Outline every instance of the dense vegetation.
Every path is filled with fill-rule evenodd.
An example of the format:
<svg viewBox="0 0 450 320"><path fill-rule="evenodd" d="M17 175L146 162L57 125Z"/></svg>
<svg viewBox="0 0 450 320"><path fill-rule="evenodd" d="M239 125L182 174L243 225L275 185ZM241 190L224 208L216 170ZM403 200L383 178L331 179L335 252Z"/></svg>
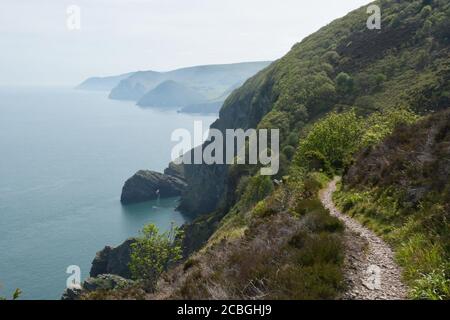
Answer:
<svg viewBox="0 0 450 320"><path fill-rule="evenodd" d="M278 181L288 177L292 181L292 171L294 167L306 172L317 170L329 176L345 172L352 166L355 154L363 150L368 152L392 133L395 127L414 123L422 115L447 108L450 104L450 86L449 39L450 3L446 1L375 1L382 7L382 30L367 30L365 24L367 17L365 7L333 22L293 47L287 55L248 81L228 98L220 113L220 118L213 126L217 128L281 128L281 172L275 177ZM186 170L188 181L192 187L183 198L183 209L200 213L213 212L216 217L224 217L218 228L207 243L206 249L212 244L244 238L251 224L244 212L265 212L266 198L261 190L270 190L263 178L257 176L257 169L244 166L191 168L187 165ZM432 295L411 293L415 297L437 297ZM300 178L297 184L301 185L305 182ZM410 267L415 269L414 263L408 262ZM418 267L415 273L422 273ZM203 232L208 237L212 233Z"/></svg>
<svg viewBox="0 0 450 320"><path fill-rule="evenodd" d="M419 117L408 109L387 109L373 114L367 118L359 117L354 110L341 113L337 113L333 112L323 119L314 124L308 132L307 136L301 140L294 162L299 166L303 166L310 170L316 170L321 171L330 176L337 174L348 167L352 160L355 153L364 148L369 148L373 146L391 133L397 125L414 123Z"/></svg>
<svg viewBox="0 0 450 320"><path fill-rule="evenodd" d="M194 299L331 299L338 298L345 288L341 269L343 260L342 232L344 227L336 218L332 218L316 197L327 178L319 174L309 174L296 167L292 172L291 181L276 187L262 200L242 198L222 222L207 246L198 253L191 256L185 263L163 277L159 284L159 289L164 295L157 298ZM261 184L257 183L251 185L259 189Z"/></svg>
<svg viewBox="0 0 450 320"><path fill-rule="evenodd" d="M182 251L181 246L182 235L180 230L176 227L172 227L170 231L161 234L155 225L149 224L144 227L139 238L131 246L131 257L130 268L133 278L144 282L145 287L147 291L153 290L160 275L172 265L181 259L181 255Z"/></svg>
<svg viewBox="0 0 450 320"><path fill-rule="evenodd" d="M450 103L449 23L450 19L450 3L445 0L425 1L421 0L407 1L380 0L374 2L382 8L382 30L368 30L366 26L367 14L366 7L353 11L345 17L334 21L294 46L288 54L249 80L228 98L220 113L220 118L213 126L221 130L228 128L281 128L282 167L278 179L286 174L292 152L297 146L299 136L305 127L332 111L341 112L354 108L357 114L362 116L390 108L407 108L417 113L422 114L447 108ZM219 209L223 215L232 207L236 200L232 191L236 189L239 179L235 175L231 180L228 166L186 166L185 171L190 188L182 198L181 209L194 214L209 214ZM247 170L242 170L241 175L253 175Z"/></svg>
<svg viewBox="0 0 450 320"><path fill-rule="evenodd" d="M328 214L316 197L319 189L335 174L344 174L343 189L336 198L342 208L381 234L395 247L399 262L405 269L405 279L412 288L411 297L433 299L448 298L449 193L448 132L450 118L437 115L426 122L415 123L426 114L447 108L450 104L450 3L446 0L425 0L405 1L382 0L374 2L382 7L382 30L368 30L366 7L357 10L323 28L293 47L287 55L249 80L228 98L220 113L220 119L212 126L221 130L228 128L277 128L281 130L280 173L273 178L259 176L257 166L185 166L184 171L189 186L180 207L187 212L203 215L187 228L184 249L186 261L163 275L159 281L153 298L337 299L345 289L342 282L342 224ZM431 162L421 149L423 145L430 147ZM428 140L430 127L435 127L434 140Z"/></svg>
<svg viewBox="0 0 450 320"><path fill-rule="evenodd" d="M355 163L348 171L344 177L342 190L336 195L336 200L346 212L354 216L384 237L396 250L398 261L404 269L404 277L412 289L411 296L418 299L450 299L450 179L450 112L441 112L413 125L398 127L394 133L373 149L361 151Z"/></svg>

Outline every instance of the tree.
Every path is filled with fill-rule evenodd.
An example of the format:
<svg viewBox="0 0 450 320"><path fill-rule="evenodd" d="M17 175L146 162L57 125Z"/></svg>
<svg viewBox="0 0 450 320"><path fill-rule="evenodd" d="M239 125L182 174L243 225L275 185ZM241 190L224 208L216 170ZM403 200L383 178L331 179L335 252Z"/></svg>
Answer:
<svg viewBox="0 0 450 320"><path fill-rule="evenodd" d="M292 158L295 153L295 148L292 146L290 145L288 145L284 147L282 151L285 156L286 156L288 160L291 160Z"/></svg>
<svg viewBox="0 0 450 320"><path fill-rule="evenodd" d="M369 147L374 145L383 140L386 136L390 135L397 126L401 124L411 124L416 122L420 117L406 107L399 107L395 108L390 108L383 111L372 114L366 121L366 129L364 133L361 137L360 148Z"/></svg>
<svg viewBox="0 0 450 320"><path fill-rule="evenodd" d="M311 161L311 155L321 155L321 160L324 164L329 163L333 168L338 169L342 168L345 160L355 152L359 146L363 128L363 122L361 118L357 116L354 110L340 114L336 113L332 113L325 118L314 124L306 138L300 142L299 148L295 158L295 163L302 167L308 166Z"/></svg>
<svg viewBox="0 0 450 320"><path fill-rule="evenodd" d="M242 204L246 207L253 205L262 200L272 192L274 188L271 178L268 176L257 175L250 178L241 199L242 200Z"/></svg>
<svg viewBox="0 0 450 320"><path fill-rule="evenodd" d="M342 73L339 73L335 80L337 87L338 92L342 94L350 94L353 90L354 86L354 82L353 78L346 73L344 72L340 72Z"/></svg>
<svg viewBox="0 0 450 320"><path fill-rule="evenodd" d="M182 246L181 244L183 236L182 231L177 227L172 224L170 231L161 233L153 223L145 226L141 232L141 235L134 244L131 245L131 261L129 266L134 279L144 281L150 290L153 290L160 275L167 270L169 266L179 261L182 257Z"/></svg>

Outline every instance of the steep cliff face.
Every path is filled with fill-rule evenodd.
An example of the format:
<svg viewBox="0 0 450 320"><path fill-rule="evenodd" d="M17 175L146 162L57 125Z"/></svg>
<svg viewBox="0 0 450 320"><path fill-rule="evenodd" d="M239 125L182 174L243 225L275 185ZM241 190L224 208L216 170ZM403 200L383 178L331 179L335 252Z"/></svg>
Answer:
<svg viewBox="0 0 450 320"><path fill-rule="evenodd" d="M279 128L281 132L281 148L294 147L300 131L304 126L331 110L341 111L353 107L363 114L390 107L407 106L422 113L445 108L450 104L450 89L449 36L446 28L450 17L450 4L444 0L426 1L392 1L385 0L374 2L382 8L382 30L369 30L366 25L368 16L366 7L353 11L345 17L337 20L295 45L289 53L250 79L226 100L220 112L220 118L211 126L220 130L240 128ZM228 195L237 186L228 184L228 167L223 165L185 165L185 175L189 187L183 195L180 208L195 215L209 213L221 207L229 208L234 200Z"/></svg>
<svg viewBox="0 0 450 320"><path fill-rule="evenodd" d="M97 253L92 263L92 266L90 272L90 277L96 277L100 275L107 274L111 274L119 276L127 279L131 279L131 274L130 270L128 266L131 260L131 245L137 241L132 238L130 238L120 245L116 247L107 246L102 250Z"/></svg>
<svg viewBox="0 0 450 320"><path fill-rule="evenodd" d="M199 217L190 225L185 226L185 256L191 254L189 258L160 279L159 288L150 298L207 299L335 299L343 291L341 275L342 251L342 225L332 217L316 198L327 177L318 172L306 172L289 158L289 150L299 151L298 141L308 134L308 126L332 111L340 112L354 108L357 114L365 116L375 111L407 106L420 114L447 108L450 104L450 43L449 38L450 4L447 0L383 1L374 2L382 7L382 30L367 30L367 6L359 9L323 28L293 47L289 53L250 79L227 99L220 112L220 118L211 126L222 131L238 128L280 128L282 156L281 169L289 169L287 177L263 178L247 166L203 165L184 165L183 170L188 186L183 194L180 208ZM436 283L446 286L441 292L448 292L448 204L449 200L448 171L448 114L438 114L430 122L405 129L406 137L401 128L377 147L360 156L342 181L353 186L381 189L362 193L357 190L339 203L353 211L373 227L380 226L379 232L392 237L399 247L405 265L412 267L404 273L412 281L420 281L419 294L436 292ZM414 190L423 183L429 184L429 195L399 208L396 190L404 187L404 181L412 183L403 190ZM420 173L406 166L411 161L417 163ZM394 173L400 185L389 180ZM367 173L370 165L376 166L371 175ZM408 147L412 154L402 151Z"/></svg>
<svg viewBox="0 0 450 320"><path fill-rule="evenodd" d="M123 187L121 197L121 202L124 204L129 204L153 200L159 197L164 198L180 196L186 187L186 184L182 178L156 172L144 170L140 170L134 175L126 181Z"/></svg>

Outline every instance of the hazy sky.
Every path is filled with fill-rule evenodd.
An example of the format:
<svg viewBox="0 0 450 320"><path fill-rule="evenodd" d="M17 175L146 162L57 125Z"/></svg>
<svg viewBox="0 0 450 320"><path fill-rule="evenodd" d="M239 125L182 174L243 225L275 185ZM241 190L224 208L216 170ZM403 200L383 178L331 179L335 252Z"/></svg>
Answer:
<svg viewBox="0 0 450 320"><path fill-rule="evenodd" d="M350 11L371 2L368 0L209 0L5 0L0 1L0 85L29 85L33 84L52 85L74 85L90 76L97 75L104 76L140 70L154 70L161 71L193 65L265 60L273 60L281 57L297 42L326 24ZM81 10L81 30L70 31L67 27L67 8L71 5L77 5Z"/></svg>

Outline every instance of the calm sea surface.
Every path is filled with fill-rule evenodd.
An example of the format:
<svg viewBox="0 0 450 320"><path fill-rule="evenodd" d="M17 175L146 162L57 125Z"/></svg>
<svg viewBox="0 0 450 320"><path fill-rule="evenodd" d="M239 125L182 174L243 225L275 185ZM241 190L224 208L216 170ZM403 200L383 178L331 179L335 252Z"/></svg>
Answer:
<svg viewBox="0 0 450 320"><path fill-rule="evenodd" d="M168 229L171 223L182 224L186 218L174 210L178 199L168 199L123 207L119 200L124 181L140 169L163 170L169 162L172 144L170 137L173 130L179 128L193 129L193 122L201 119L207 128L216 118L211 116L193 116L136 107L133 102L121 102L109 100L104 92L88 92L57 88L10 88L2 87L0 93L0 296L9 296L17 287L23 291L22 299L59 299L64 289L67 277L66 268L70 265L80 265L83 279L88 276L90 265L96 253L106 245L118 245L128 237L133 236L147 223L154 223L162 229Z"/></svg>

